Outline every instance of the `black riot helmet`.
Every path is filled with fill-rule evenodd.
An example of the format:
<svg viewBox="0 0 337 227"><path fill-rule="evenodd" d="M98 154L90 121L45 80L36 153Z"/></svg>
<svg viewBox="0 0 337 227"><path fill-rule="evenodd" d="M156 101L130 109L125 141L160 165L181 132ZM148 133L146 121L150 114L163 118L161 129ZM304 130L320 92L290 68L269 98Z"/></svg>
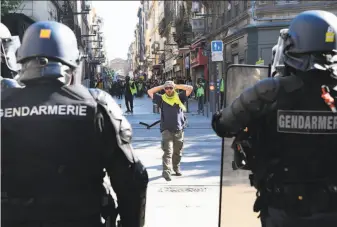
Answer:
<svg viewBox="0 0 337 227"><path fill-rule="evenodd" d="M23 84L31 82L59 79L62 82L67 85L75 83L80 83L81 77L79 77L77 69L80 69L81 59L75 34L70 28L63 24L52 21L40 21L42 22L37 22L28 27L22 39L22 44L17 53L17 61L22 64L22 71L19 79Z"/></svg>
<svg viewBox="0 0 337 227"><path fill-rule="evenodd" d="M329 12L318 10L313 10L301 13L293 19L290 25L287 36L285 40L284 51L284 62L286 66L299 71L305 72L316 68L315 64L328 64L327 55L331 56L336 55L337 47L336 33L337 31L337 17L333 14Z"/></svg>

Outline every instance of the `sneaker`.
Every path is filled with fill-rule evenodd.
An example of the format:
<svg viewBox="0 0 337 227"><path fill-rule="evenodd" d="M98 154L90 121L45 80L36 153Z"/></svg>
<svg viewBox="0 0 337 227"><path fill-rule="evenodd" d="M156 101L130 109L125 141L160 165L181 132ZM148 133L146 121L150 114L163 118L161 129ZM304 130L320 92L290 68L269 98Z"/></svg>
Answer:
<svg viewBox="0 0 337 227"><path fill-rule="evenodd" d="M167 181L171 181L171 175L168 173L164 172L162 175L165 180Z"/></svg>
<svg viewBox="0 0 337 227"><path fill-rule="evenodd" d="M180 170L176 170L178 171L175 171L175 175L178 176L182 176L182 172Z"/></svg>

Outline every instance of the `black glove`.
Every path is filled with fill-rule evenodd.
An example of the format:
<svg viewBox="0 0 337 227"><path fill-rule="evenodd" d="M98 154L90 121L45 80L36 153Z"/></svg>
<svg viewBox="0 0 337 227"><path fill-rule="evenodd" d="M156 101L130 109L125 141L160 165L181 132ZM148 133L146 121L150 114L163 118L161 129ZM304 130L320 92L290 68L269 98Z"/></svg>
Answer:
<svg viewBox="0 0 337 227"><path fill-rule="evenodd" d="M231 132L226 132L221 126L219 122L220 119L222 114L219 111L215 113L212 118L212 127L215 132L217 135L218 136L222 138L224 137L231 138L235 136L235 134Z"/></svg>

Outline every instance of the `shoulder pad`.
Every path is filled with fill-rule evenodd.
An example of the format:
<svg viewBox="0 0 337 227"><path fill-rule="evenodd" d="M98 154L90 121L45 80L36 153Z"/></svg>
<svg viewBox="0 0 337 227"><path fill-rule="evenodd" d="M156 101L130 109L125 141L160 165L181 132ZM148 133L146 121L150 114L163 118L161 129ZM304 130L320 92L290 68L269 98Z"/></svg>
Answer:
<svg viewBox="0 0 337 227"><path fill-rule="evenodd" d="M292 76L283 77L279 77L275 78L275 80L279 80L280 84L284 90L288 93L289 93L293 92L302 88L304 84L303 80L298 76L296 76L292 75Z"/></svg>
<svg viewBox="0 0 337 227"><path fill-rule="evenodd" d="M286 92L287 93L291 93L298 90L298 89L302 88L303 84L303 82L299 77L295 76L291 76L287 77L281 77L267 78L260 81L254 86L254 91L255 89L257 93L259 97L259 98L265 101L274 101L280 93L280 91Z"/></svg>
<svg viewBox="0 0 337 227"><path fill-rule="evenodd" d="M260 81L253 86L252 89L248 88L248 90L252 90L252 92L255 91L258 97L257 98L264 101L271 102L275 101L276 98L278 94L280 88L280 84L278 80L276 80L273 78L267 78ZM249 97L251 92L249 92L248 91Z"/></svg>
<svg viewBox="0 0 337 227"><path fill-rule="evenodd" d="M115 129L117 137L117 140L120 144L131 143L132 135L132 129L130 124L125 117L124 117L121 109L115 101L111 96L111 95L104 91L100 89L92 88L90 88L89 91L95 100L106 112L109 117L111 122Z"/></svg>

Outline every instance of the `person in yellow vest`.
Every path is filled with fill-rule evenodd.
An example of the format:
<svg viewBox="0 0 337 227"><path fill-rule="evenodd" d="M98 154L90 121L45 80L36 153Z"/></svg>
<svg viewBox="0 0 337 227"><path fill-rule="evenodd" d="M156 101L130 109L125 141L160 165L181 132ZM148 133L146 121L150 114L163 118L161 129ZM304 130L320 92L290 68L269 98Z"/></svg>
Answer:
<svg viewBox="0 0 337 227"><path fill-rule="evenodd" d="M198 113L203 113L204 109L204 84L201 82L200 81L198 85L197 83L197 87L196 96L198 100Z"/></svg>
<svg viewBox="0 0 337 227"><path fill-rule="evenodd" d="M126 83L125 84L125 102L127 110L126 113L133 113L133 104L134 96L137 92L137 88L134 81L131 80L129 76L126 76L125 79Z"/></svg>
<svg viewBox="0 0 337 227"><path fill-rule="evenodd" d="M162 158L163 170L162 175L167 181L171 181L171 163L173 167L173 170L177 176L182 176L180 165L182 154L183 149L184 133L184 129L186 125L186 119L184 113L187 110L184 104L187 100L187 97L193 92L193 87L189 85L174 84L174 81L166 81L164 85L155 87L147 91L152 100L161 108L161 116L160 129L162 136L162 149L164 153ZM163 95L157 93L164 89L165 93ZM183 90L179 93L175 90Z"/></svg>
<svg viewBox="0 0 337 227"><path fill-rule="evenodd" d="M139 80L137 85L138 95L140 97L144 96L143 95L143 81Z"/></svg>
<svg viewBox="0 0 337 227"><path fill-rule="evenodd" d="M224 100L225 84L223 76L220 80L220 87L219 85L220 91L220 109L222 109L224 104Z"/></svg>

